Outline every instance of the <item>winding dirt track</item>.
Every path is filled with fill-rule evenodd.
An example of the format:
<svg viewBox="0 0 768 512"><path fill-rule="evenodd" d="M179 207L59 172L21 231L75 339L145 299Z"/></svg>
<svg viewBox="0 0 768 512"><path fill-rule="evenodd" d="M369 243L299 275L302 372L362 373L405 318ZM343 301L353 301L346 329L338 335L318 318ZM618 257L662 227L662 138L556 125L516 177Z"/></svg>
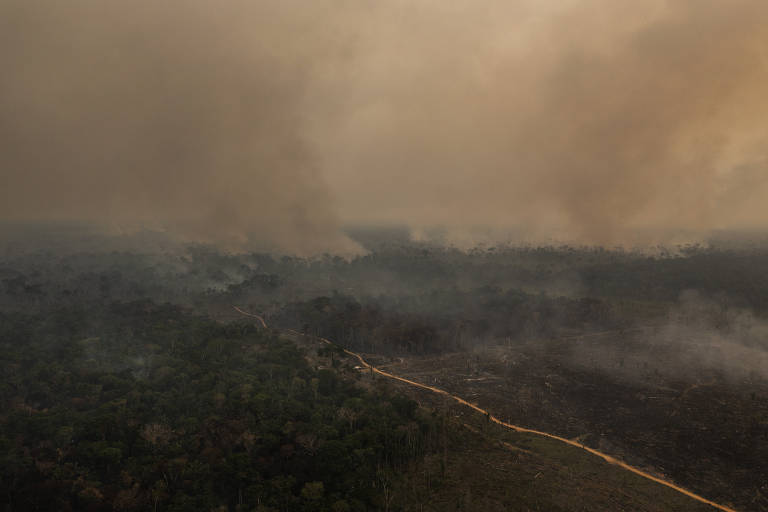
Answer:
<svg viewBox="0 0 768 512"><path fill-rule="evenodd" d="M232 307L238 312L244 315L253 317L257 318L257 319L265 329L268 328L268 327L265 321L262 316L255 314L249 313L243 310L236 306Z"/></svg>
<svg viewBox="0 0 768 512"><path fill-rule="evenodd" d="M488 417L490 421L517 432L533 434L555 440L586 451L612 464L674 490L704 504L725 512L737 512L736 510L712 501L663 479L641 470L611 456L574 441L552 434L511 424L503 421L494 416L484 409L444 390L407 379L376 368L370 364L360 355L341 347L346 354L358 360L362 366L379 375L443 395ZM236 311L244 315L256 318L264 328L268 327L262 316L244 311L236 306L233 306ZM311 336L322 342L330 345L339 346L325 338ZM308 336L292 329L282 329L294 335Z"/></svg>

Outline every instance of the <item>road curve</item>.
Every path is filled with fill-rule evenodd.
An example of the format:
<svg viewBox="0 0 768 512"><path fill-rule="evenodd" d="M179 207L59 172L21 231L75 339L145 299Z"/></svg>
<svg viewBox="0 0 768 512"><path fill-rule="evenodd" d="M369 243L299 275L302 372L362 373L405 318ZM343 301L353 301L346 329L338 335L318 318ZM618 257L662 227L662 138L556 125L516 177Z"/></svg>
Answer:
<svg viewBox="0 0 768 512"><path fill-rule="evenodd" d="M395 380L451 398L455 401L487 416L490 421L517 432L533 434L555 440L586 451L600 458L609 463L620 467L642 477L665 486L689 497L697 501L708 505L724 512L737 512L735 509L716 503L666 480L653 475L604 453L574 441L549 433L523 427L505 422L494 416L484 409L444 390L404 378L376 368L365 360L361 355L341 347L346 354L358 360L362 366L379 375ZM244 315L257 318L263 327L268 328L265 320L259 315L246 312L234 305L235 310ZM334 342L322 337L311 336L326 344L337 346ZM292 329L282 329L294 335L309 336Z"/></svg>
<svg viewBox="0 0 768 512"><path fill-rule="evenodd" d="M249 313L243 310L236 306L232 307L238 312L242 314L247 316L254 317L261 323L262 327L267 328L268 328L266 323L263 317L259 315L255 314Z"/></svg>

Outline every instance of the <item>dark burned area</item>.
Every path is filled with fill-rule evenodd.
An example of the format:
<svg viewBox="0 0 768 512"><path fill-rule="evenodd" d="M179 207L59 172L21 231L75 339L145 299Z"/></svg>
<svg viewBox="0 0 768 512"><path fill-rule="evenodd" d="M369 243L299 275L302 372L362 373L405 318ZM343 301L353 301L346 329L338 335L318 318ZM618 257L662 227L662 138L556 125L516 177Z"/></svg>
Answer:
<svg viewBox="0 0 768 512"><path fill-rule="evenodd" d="M442 388L481 406L508 422L578 440L584 444L615 456L636 467L650 468L676 482L681 482L716 501L738 500L748 505L745 510L762 510L768 506L765 496L765 462L768 458L768 385L765 379L734 380L718 372L702 370L698 377L690 380L673 375L662 375L649 366L640 380L594 367L573 365L567 354L576 346L590 341L550 341L545 351L522 347L492 347L467 353L454 353L443 356L406 358L404 364L394 361L387 371ZM610 343L622 342L611 336Z"/></svg>

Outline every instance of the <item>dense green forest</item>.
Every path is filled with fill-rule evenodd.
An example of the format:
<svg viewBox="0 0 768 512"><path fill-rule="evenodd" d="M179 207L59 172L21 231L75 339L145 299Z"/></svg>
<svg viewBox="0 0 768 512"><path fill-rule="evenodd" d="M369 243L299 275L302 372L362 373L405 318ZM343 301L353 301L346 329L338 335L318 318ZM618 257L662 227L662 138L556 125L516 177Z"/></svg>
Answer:
<svg viewBox="0 0 768 512"><path fill-rule="evenodd" d="M330 368L314 369L294 343L247 323L221 324L172 306L140 301L93 309L61 309L44 317L19 313L0 313L0 359L2 379L0 438L3 496L9 510L250 510L367 510L380 508L382 486L390 485L403 465L435 447L440 434L435 417L417 411L416 402L383 389L366 391L355 383L354 371L336 357Z"/></svg>

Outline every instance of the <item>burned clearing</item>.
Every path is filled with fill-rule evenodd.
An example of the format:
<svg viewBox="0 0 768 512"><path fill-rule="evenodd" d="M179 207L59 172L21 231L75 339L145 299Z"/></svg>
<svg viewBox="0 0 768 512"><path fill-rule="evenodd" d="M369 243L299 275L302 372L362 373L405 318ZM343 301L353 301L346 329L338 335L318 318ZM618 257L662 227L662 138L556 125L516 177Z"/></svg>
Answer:
<svg viewBox="0 0 768 512"><path fill-rule="evenodd" d="M676 373L664 367L671 356L656 346L652 358L632 358L632 348L626 348L626 356L610 361L586 358L578 365L573 356L574 351L606 353L606 345L644 347L646 333L613 334L548 341L544 343L481 347L472 351L394 360L386 366L389 372L444 389L484 408L505 421L569 438L614 456L636 467L645 468L716 501L737 503L743 510L761 510L768 507L768 485L765 462L768 458L768 381L755 375L738 379L710 369L692 368Z"/></svg>

